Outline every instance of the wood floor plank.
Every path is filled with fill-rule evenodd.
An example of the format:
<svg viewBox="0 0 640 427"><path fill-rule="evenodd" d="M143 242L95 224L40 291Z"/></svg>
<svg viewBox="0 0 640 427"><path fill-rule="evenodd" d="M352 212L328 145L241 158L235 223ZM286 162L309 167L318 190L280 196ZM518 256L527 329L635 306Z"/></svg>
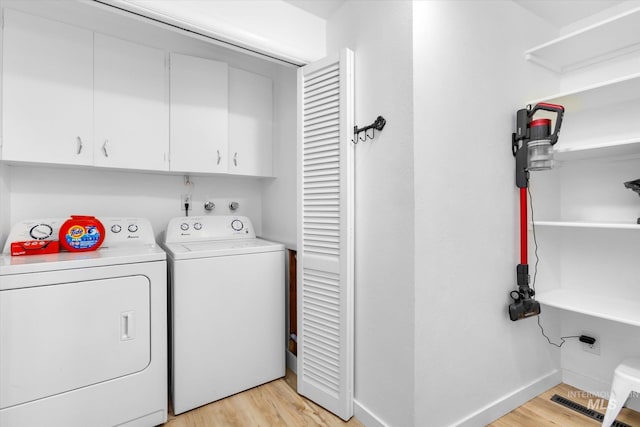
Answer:
<svg viewBox="0 0 640 427"><path fill-rule="evenodd" d="M169 418L164 427L298 427L302 426L311 427L365 427L355 417L346 422L312 402L296 393L297 378L290 370L285 377L246 391L175 416L170 408Z"/></svg>
<svg viewBox="0 0 640 427"><path fill-rule="evenodd" d="M314 427L364 427L356 418L345 422L316 404L296 393L296 375L289 371L285 377L176 416L171 413L165 427L297 427L301 426ZM607 402L603 399L565 384L560 384L543 393L501 418L491 423L487 427L579 427L600 426L599 422L569 409L550 400L553 395L557 394L585 406L597 405L596 410L604 414ZM617 419L634 427L640 427L640 413L624 408Z"/></svg>

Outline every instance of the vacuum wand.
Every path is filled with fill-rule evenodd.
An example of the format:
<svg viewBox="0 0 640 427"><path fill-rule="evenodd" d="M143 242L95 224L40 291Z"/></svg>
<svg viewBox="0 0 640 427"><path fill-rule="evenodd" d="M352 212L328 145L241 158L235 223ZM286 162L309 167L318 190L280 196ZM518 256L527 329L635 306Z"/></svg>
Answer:
<svg viewBox="0 0 640 427"><path fill-rule="evenodd" d="M516 131L512 136L512 152L516 161L516 185L519 189L520 205L520 262L516 268L517 283L518 289L510 292L510 296L513 300L508 309L511 321L515 321L540 314L540 304L534 299L535 291L529 286L528 245L528 212L527 199L529 183L529 171L551 169L553 165L553 152L552 147L557 142L564 111L564 107L560 105L540 103L531 108L530 107L516 111ZM551 119L541 119L533 120L534 115L539 109L557 113L553 134L551 130Z"/></svg>
<svg viewBox="0 0 640 427"><path fill-rule="evenodd" d="M521 250L520 263L516 266L516 271L518 290L510 292L510 296L515 301L509 305L509 317L513 321L540 314L540 304L534 299L535 291L529 286L528 255L527 204L527 187L520 188L520 246Z"/></svg>

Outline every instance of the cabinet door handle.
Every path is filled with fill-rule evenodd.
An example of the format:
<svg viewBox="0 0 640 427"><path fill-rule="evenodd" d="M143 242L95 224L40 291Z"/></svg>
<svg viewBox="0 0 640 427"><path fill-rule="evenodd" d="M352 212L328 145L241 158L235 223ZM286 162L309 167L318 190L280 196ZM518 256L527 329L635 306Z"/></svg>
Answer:
<svg viewBox="0 0 640 427"><path fill-rule="evenodd" d="M221 159L220 150L217 150L217 163L215 164L219 165L221 161Z"/></svg>
<svg viewBox="0 0 640 427"><path fill-rule="evenodd" d="M82 138L78 136L77 139L77 155L81 154L82 148L83 148L83 144L81 139Z"/></svg>
<svg viewBox="0 0 640 427"><path fill-rule="evenodd" d="M109 155L107 149L108 140L104 140L106 141L103 143L102 149L105 157L109 157Z"/></svg>
<svg viewBox="0 0 640 427"><path fill-rule="evenodd" d="M236 152L235 151L233 159L234 165L234 166L238 166L238 159L237 161L238 153Z"/></svg>

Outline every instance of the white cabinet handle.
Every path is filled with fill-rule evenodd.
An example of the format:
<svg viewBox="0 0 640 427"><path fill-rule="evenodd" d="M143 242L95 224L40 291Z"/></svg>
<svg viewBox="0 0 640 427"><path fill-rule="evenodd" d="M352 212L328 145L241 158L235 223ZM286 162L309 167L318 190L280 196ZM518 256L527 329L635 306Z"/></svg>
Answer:
<svg viewBox="0 0 640 427"><path fill-rule="evenodd" d="M220 150L217 150L217 163L215 164L219 165L221 161L221 159Z"/></svg>
<svg viewBox="0 0 640 427"><path fill-rule="evenodd" d="M83 148L83 144L81 139L82 138L78 136L77 139L77 155L81 154L82 148Z"/></svg>
<svg viewBox="0 0 640 427"><path fill-rule="evenodd" d="M238 153L236 152L235 151L233 159L234 165L234 166L238 166L238 159L237 161Z"/></svg>
<svg viewBox="0 0 640 427"><path fill-rule="evenodd" d="M109 155L107 149L108 140L105 140L105 141L102 147L103 152L105 157L109 157Z"/></svg>

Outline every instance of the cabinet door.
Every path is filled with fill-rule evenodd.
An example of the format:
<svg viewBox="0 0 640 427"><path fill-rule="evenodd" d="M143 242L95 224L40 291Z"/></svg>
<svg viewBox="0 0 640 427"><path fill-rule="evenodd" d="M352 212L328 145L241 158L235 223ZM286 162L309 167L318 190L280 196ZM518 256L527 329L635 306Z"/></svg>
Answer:
<svg viewBox="0 0 640 427"><path fill-rule="evenodd" d="M170 69L170 146L171 152L170 167L171 171L194 172L226 172L228 161L227 155L228 135L228 67L226 63L172 53Z"/></svg>
<svg viewBox="0 0 640 427"><path fill-rule="evenodd" d="M169 125L167 94L167 76L165 62L165 55L163 51L95 33L95 52L95 150L94 163L98 166L151 170L168 170Z"/></svg>
<svg viewBox="0 0 640 427"><path fill-rule="evenodd" d="M4 9L3 57L3 88L2 92L3 114L3 132L2 159L7 160L68 164L91 164L93 143L93 34L89 31L11 10Z"/></svg>
<svg viewBox="0 0 640 427"><path fill-rule="evenodd" d="M235 174L266 176L272 175L272 80L266 77L230 67L229 72L229 172Z"/></svg>

